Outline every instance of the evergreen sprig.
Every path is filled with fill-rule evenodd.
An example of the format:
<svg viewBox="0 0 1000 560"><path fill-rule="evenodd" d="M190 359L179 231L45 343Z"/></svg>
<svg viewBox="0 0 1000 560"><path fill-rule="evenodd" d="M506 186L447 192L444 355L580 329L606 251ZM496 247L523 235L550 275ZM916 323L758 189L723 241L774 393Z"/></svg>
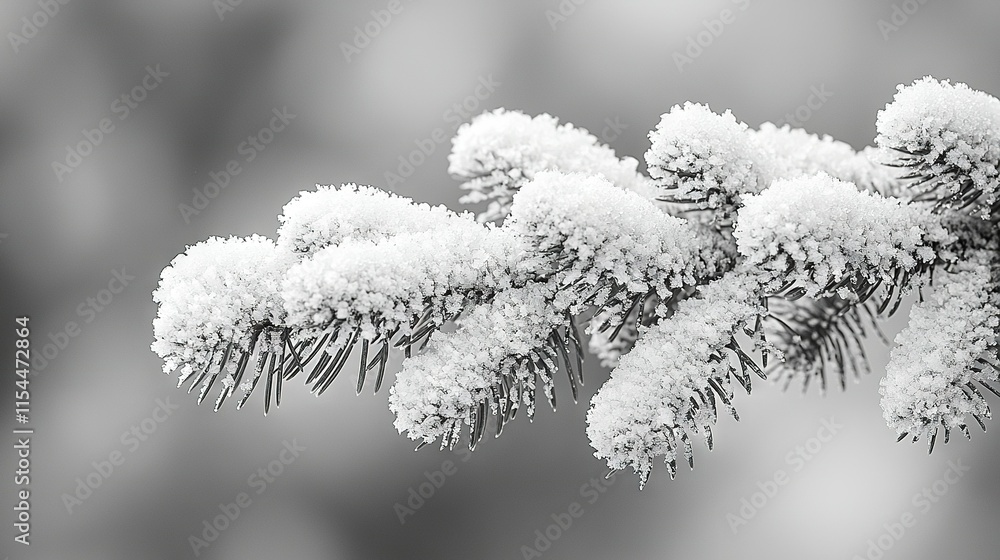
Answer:
<svg viewBox="0 0 1000 560"><path fill-rule="evenodd" d="M900 89L877 119L879 155L797 129L764 124L758 130L700 104L677 105L662 117L645 156L651 177L642 176L634 158L620 158L588 132L545 115L534 117L501 109L478 116L458 130L448 168L469 192L464 201L490 203L478 217L423 205L374 188L350 184L303 192L283 209L276 243L259 236L208 240L188 248L165 269L153 297L158 306L152 348L202 402L219 385L216 411L239 391L238 409L262 386L265 414L280 403L284 384L300 375L313 393L322 394L356 358L358 394L373 375L377 392L397 359L403 363L388 394L397 429L422 445L455 446L467 431L470 448L479 445L492 422L497 437L523 406L531 419L540 398L556 409L556 380L565 379L575 402L580 393L586 345L614 370L590 403L587 432L596 455L614 469L632 468L644 485L660 457L673 478L680 458L693 467L693 439L700 433L710 450L721 407L736 419L735 386L751 392L753 379L778 370L777 382L828 385L868 372L865 343L880 332L880 317L896 314L908 293L920 294L896 343L880 389L886 422L902 438L948 441L953 430L969 436L969 417L986 429L990 393L1000 397L1000 235L996 226L1000 180L1000 100L966 86L925 78ZM590 340L583 339L577 325L589 323Z"/></svg>

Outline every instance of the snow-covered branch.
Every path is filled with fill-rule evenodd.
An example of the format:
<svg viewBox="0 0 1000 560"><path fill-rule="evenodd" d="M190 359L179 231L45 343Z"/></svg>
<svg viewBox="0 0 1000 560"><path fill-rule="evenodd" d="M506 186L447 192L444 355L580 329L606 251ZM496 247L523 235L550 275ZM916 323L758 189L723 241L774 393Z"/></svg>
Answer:
<svg viewBox="0 0 1000 560"><path fill-rule="evenodd" d="M373 370L377 392L392 359L403 359L388 399L397 429L418 442L453 447L467 429L470 447L481 441L490 422L498 434L523 405L532 418L537 395L556 407L555 382L565 376L575 400L584 381L581 363L587 347L614 371L590 404L587 432L596 454L613 469L632 468L644 485L661 456L673 478L679 456L693 466L693 437L699 433L710 446L720 407L736 417L734 380L749 394L752 375L828 385L828 375L868 372L864 343L915 289L920 297L895 345L881 390L886 421L902 437L948 440L953 429L968 433L968 416L984 427L990 411L986 391L998 392L1000 308L997 199L1000 182L1000 100L966 86L927 78L901 88L877 119L877 148L856 149L832 138L766 123L756 129L698 103L673 106L650 133L646 178L633 158L619 156L590 133L547 115L531 116L501 109L482 114L458 129L448 169L463 184L465 202L488 205L477 217L419 203L372 187L349 184L303 192L282 209L276 243L262 237L211 239L190 247L164 270L153 300L159 305L152 348L203 399L218 384L217 408L239 390L241 407L260 383L264 388L264 411L280 403L282 384L301 373L314 392L323 393L356 356L358 393Z"/></svg>

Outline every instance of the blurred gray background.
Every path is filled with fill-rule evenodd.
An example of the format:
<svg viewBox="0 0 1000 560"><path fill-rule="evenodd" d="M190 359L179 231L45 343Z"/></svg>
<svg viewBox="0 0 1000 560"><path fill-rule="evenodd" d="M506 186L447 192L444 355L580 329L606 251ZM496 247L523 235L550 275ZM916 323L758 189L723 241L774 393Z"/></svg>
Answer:
<svg viewBox="0 0 1000 560"><path fill-rule="evenodd" d="M609 374L591 362L583 400L572 406L565 384L559 385L560 411L542 410L532 425L520 417L499 440L487 440L473 456L421 449L394 431L385 392L355 397L351 379L339 380L323 398L312 398L299 381L286 389L282 408L264 419L258 398L240 412L229 406L217 414L177 388L151 350L152 291L162 269L183 248L213 235L274 234L282 204L317 183L356 182L387 186L386 174L438 128L449 138L464 116L501 106L554 115L591 130L621 153L643 159L648 131L671 106L689 99L732 111L751 126L792 115L811 131L831 134L859 148L872 142L876 112L891 100L896 85L930 74L999 94L1000 4L992 0L903 2L843 0L400 1L165 1L15 0L0 5L0 189L0 242L3 349L13 355L13 317L28 313L36 355L52 344L32 380L32 546L13 543L14 455L8 427L3 450L0 557L15 559L342 558L493 559L538 557L521 547L540 547L542 558L829 559L994 559L1000 546L1000 440L992 430L927 453L925 445L896 444L881 416L877 383L888 352L874 344L874 373L841 393L799 395L759 381L752 397L736 398L742 421L720 418L714 451L696 450L697 468L670 481L661 465L641 493L633 476L623 472L603 494L580 488L607 471L588 446L584 420L589 398ZM443 142L393 191L458 209L459 190L446 171L450 142ZM241 173L194 215L179 209L234 159ZM252 502L196 554L192 542L243 491ZM449 459L456 465L430 497L400 523L401 506ZM744 525L731 520L780 469L788 479ZM13 427L13 378L6 368L2 385L4 426ZM828 443L811 440L830 416L843 426ZM576 501L584 513L565 530L550 527ZM955 485L941 482L951 460L969 467ZM274 134L261 132L283 108L295 118ZM76 504L69 499L89 477L101 485ZM116 274L135 278L118 294L105 291ZM306 449L281 465L283 441ZM269 466L281 473L265 484L254 473ZM902 533L889 530L909 513L916 522ZM112 456L122 458L107 478L97 472ZM815 88L830 93L805 112ZM157 410L158 399L178 408L168 416ZM243 142L257 135L268 143L259 150ZM927 487L935 501L913 499ZM886 328L892 336L906 312Z"/></svg>

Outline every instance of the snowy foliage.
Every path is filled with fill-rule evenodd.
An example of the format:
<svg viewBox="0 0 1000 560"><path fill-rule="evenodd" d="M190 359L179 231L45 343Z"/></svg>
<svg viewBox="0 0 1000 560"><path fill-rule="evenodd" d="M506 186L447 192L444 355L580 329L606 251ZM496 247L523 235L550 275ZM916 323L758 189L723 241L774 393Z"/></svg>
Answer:
<svg viewBox="0 0 1000 560"><path fill-rule="evenodd" d="M199 402L221 376L217 406L238 389L245 400L264 379L264 411L281 400L282 383L301 373L315 393L323 393L348 362L358 363L358 393L368 372L377 368L376 392L391 359L403 359L388 399L397 430L420 442L452 447L467 433L470 447L480 442L489 422L498 434L523 406L532 418L538 397L556 407L555 379L567 379L575 401L579 395L585 346L614 371L590 403L587 432L596 455L614 469L632 468L644 485L661 456L673 478L680 457L693 466L693 436L702 435L709 447L720 407L735 416L733 381L750 393L752 374L827 387L829 377L868 372L865 343L915 286L923 299L912 308L909 325L898 336L881 390L886 421L898 434L935 441L937 433L965 432L969 416L985 426L990 404L976 385L996 393L1000 368L1000 242L994 210L1000 175L1000 100L964 86L927 78L901 88L878 118L878 148L855 149L832 138L766 123L755 131L732 115L691 103L673 106L649 135L648 179L633 158L620 158L589 132L553 118L500 109L480 115L458 129L448 170L463 182L464 202L489 204L477 218L354 184L302 192L282 209L276 243L260 236L208 240L188 248L165 269L153 297L158 306L152 349L164 359L164 370L202 387ZM589 341L580 337L577 325L588 325Z"/></svg>
<svg viewBox="0 0 1000 560"><path fill-rule="evenodd" d="M346 184L338 188L327 186L318 186L314 191L304 191L285 205L279 218L278 245L284 249L298 253L310 254L330 245L337 245L346 240L363 240L376 241L397 235L429 231L445 226L457 217L455 213L443 206L432 207L426 204L416 204L412 200L368 186Z"/></svg>
<svg viewBox="0 0 1000 560"><path fill-rule="evenodd" d="M639 336L640 325L649 326L657 318L656 311L658 304L658 298L650 296L637 305L622 318L621 314L610 309L603 310L593 316L590 322L588 333L590 334L589 347L590 352L598 358L603 367L613 368L617 366L620 358L632 349ZM668 307L660 312L665 316L674 310Z"/></svg>
<svg viewBox="0 0 1000 560"><path fill-rule="evenodd" d="M898 190L898 177L892 168L880 165L873 159L873 148L868 148L858 153L848 144L838 141L827 135L821 137L801 129L792 128L787 124L780 128L771 123L765 123L757 130L751 132L773 160L773 173L775 178L789 179L823 173L844 181L855 183L858 187L885 195L894 195Z"/></svg>
<svg viewBox="0 0 1000 560"><path fill-rule="evenodd" d="M931 264L937 256L932 245L947 240L947 233L927 210L865 191L860 191L852 184L820 174L811 177L775 181L771 187L758 195L750 196L739 214L739 221L734 233L740 251L749 266L756 266L788 279L805 288L807 295L816 295L840 281L859 277L872 284L885 280L897 268L908 272L921 264Z"/></svg>
<svg viewBox="0 0 1000 560"><path fill-rule="evenodd" d="M580 313L586 303L608 308L619 322L650 293L669 299L676 289L695 283L695 273L707 271L694 233L685 221L663 213L651 201L612 185L604 177L552 171L540 172L517 192L505 230L529 243L538 254L548 256L536 265L536 282L499 293L492 302L473 309L455 334L434 335L426 353L407 362L394 389L393 409L397 412L397 428L415 439L449 441L453 426L463 423L474 425L473 413L482 415L478 408L487 398L487 388L499 385L502 374L512 389L495 389L495 395L504 391L522 393L532 416L536 372L541 378L545 395L552 400L552 374L557 368L558 353L566 350L553 333L565 323L566 313ZM453 379L474 374L477 380L469 393L456 390ZM416 419L405 414L414 392L420 395L422 406ZM515 397L491 398L493 414L504 415L500 401ZM487 344L473 353L476 344Z"/></svg>
<svg viewBox="0 0 1000 560"><path fill-rule="evenodd" d="M859 383L862 375L871 372L865 347L866 340L876 340L887 343L878 324L879 308L871 299L860 303L853 293L848 299L832 294L814 298L802 297L794 300L783 297L772 297L767 300L768 314L765 324L765 337L781 358L772 371L775 382L787 389L796 381L804 392L817 385L822 395L836 380L842 390L846 390L848 378Z"/></svg>
<svg viewBox="0 0 1000 560"><path fill-rule="evenodd" d="M160 306L153 324L155 340L151 348L164 360L164 372L169 373L181 367L181 383L193 374L222 359L222 353L216 349L230 343L248 350L252 329L280 325L284 322L284 310L279 290L283 273L294 259L293 255L280 249L269 239L256 235L246 238L212 238L187 248L186 252L177 256L163 272L153 298Z"/></svg>
<svg viewBox="0 0 1000 560"><path fill-rule="evenodd" d="M990 256L984 253L979 260L961 263L954 272L939 274L933 295L913 307L908 326L897 336L880 390L884 415L888 425L902 437L912 436L914 441L928 437L931 447L939 429L944 431L946 441L951 430L960 430L968 437L968 417L972 416L986 430L983 420L990 417L990 407L975 383L995 392L990 384L1000 381L996 362L1000 308L996 263L990 263Z"/></svg>
<svg viewBox="0 0 1000 560"><path fill-rule="evenodd" d="M652 192L648 180L637 171L638 162L633 158L618 158L612 149L599 143L598 139L586 130L567 123L560 125L556 118L546 114L531 117L520 112L500 109L481 114L459 128L453 142L453 148L449 158L449 173L463 182L462 188L469 191L460 202L472 204L489 201L488 208L478 217L483 221L500 220L508 214L513 195L539 172L549 170L600 175L620 188L632 190L644 195Z"/></svg>
<svg viewBox="0 0 1000 560"><path fill-rule="evenodd" d="M582 290L618 287L633 296L654 292L665 298L676 288L695 283L696 278L716 273L718 263L704 261L694 230L683 220L666 214L649 201L633 193L616 188L602 177L554 172L542 172L515 196L509 227L534 243L538 252L555 254L556 278L561 284Z"/></svg>
<svg viewBox="0 0 1000 560"><path fill-rule="evenodd" d="M889 163L911 169L917 190L925 197L938 200L948 206L964 207L978 204L980 213L988 217L1000 189L1000 100L983 92L976 91L961 83L955 84L926 77L908 86L900 85L892 103L879 112L876 123L878 134L876 142L884 151L883 158Z"/></svg>
<svg viewBox="0 0 1000 560"><path fill-rule="evenodd" d="M764 148L747 130L747 124L737 121L729 110L721 115L712 112L707 105L689 103L678 105L662 116L658 125L650 134L651 145L645 156L649 171L661 191L661 196L670 202L691 203L695 209L709 210L708 222L725 224L732 218L744 195L759 192L768 186L773 178L772 163Z"/></svg>
<svg viewBox="0 0 1000 560"><path fill-rule="evenodd" d="M389 238L377 242L352 240L317 251L312 257L292 267L285 277L282 291L289 325L306 329L324 329L335 321L361 329L360 336L366 340L374 340L384 333L402 328L405 334L414 316L429 308L436 323L440 324L461 312L467 298L474 292L489 294L511 284L511 270L519 260L518 248L511 238L467 219L455 218L442 228Z"/></svg>
<svg viewBox="0 0 1000 560"><path fill-rule="evenodd" d="M693 466L690 434L703 433L710 448L712 444L711 425L717 417L716 398L736 414L730 403L733 395L729 380L733 368L727 350L734 346L733 336L737 329L759 314L757 293L760 287L752 275L730 274L705 286L698 297L681 302L672 317L643 332L634 349L620 360L610 379L593 398L588 417L588 435L597 457L606 459L609 467L615 469L633 468L643 485L650 474L654 458L663 455L673 478L679 449Z"/></svg>
<svg viewBox="0 0 1000 560"><path fill-rule="evenodd" d="M396 415L395 426L411 438L429 443L441 438L443 446L458 435L455 431L471 421L472 414L477 412L492 390L498 396L493 413L498 413L502 407L518 407L521 399L533 408L533 397L518 389L522 386L533 394L538 373L547 393L553 390L551 373L556 364L542 364L539 349L562 318L551 303L554 291L551 284L533 283L525 287L502 292L492 302L475 307L459 323L460 328L454 333L435 332L425 352L405 362L390 393L390 410ZM501 374L508 374L508 385L501 380Z"/></svg>

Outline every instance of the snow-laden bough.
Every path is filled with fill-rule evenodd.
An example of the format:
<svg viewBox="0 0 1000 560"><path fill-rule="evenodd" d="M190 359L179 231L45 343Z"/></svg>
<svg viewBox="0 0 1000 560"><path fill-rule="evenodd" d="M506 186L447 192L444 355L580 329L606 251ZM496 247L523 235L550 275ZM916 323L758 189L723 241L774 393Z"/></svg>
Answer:
<svg viewBox="0 0 1000 560"><path fill-rule="evenodd" d="M746 266L757 267L800 288L808 296L839 291L844 295L844 288L849 287L856 293L870 293L883 282L905 286L907 281L899 279L921 273L936 260L935 246L950 240L948 233L926 208L907 204L866 191L860 191L852 184L822 173L809 177L777 181L762 193L748 197L745 205L740 211L734 234Z"/></svg>
<svg viewBox="0 0 1000 560"><path fill-rule="evenodd" d="M431 206L372 187L350 183L338 187L317 185L316 190L302 192L285 205L279 218L278 237L277 244L285 250L308 255L328 246L335 246L346 240L360 240L377 241L398 235L430 231L449 225L457 218L456 213L443 206Z"/></svg>
<svg viewBox="0 0 1000 560"><path fill-rule="evenodd" d="M631 190L650 198L654 195L649 179L637 171L638 161L630 157L619 158L611 148L602 144L588 131L568 123L560 125L558 119L547 114L531 117L521 112L499 109L479 115L458 129L449 158L449 174L463 182L461 188L470 192L461 198L462 203L473 204L489 201L488 208L478 216L481 221L500 220L508 215L514 194L541 171L560 171L566 173L584 173L601 176L620 188Z"/></svg>
<svg viewBox="0 0 1000 560"><path fill-rule="evenodd" d="M876 123L877 132L876 143L882 150L882 159L886 164L908 170L909 188L913 190L915 199L935 201L939 208L969 209L987 219L994 214L1000 189L1000 99L973 89L962 83L955 84L926 77L909 85L900 85L892 102L879 112Z"/></svg>
<svg viewBox="0 0 1000 560"><path fill-rule="evenodd" d="M658 125L649 135L651 144L645 155L649 171L663 199L673 203L688 205L701 220L724 227L729 225L745 195L759 192L768 186L774 177L774 163L766 147L749 133L747 125L739 121L728 111L720 115L712 112L708 105L689 103L678 105L663 115Z"/></svg>
<svg viewBox="0 0 1000 560"><path fill-rule="evenodd" d="M427 443L440 439L442 448L457 443L463 425L471 426L470 441L473 445L482 438L489 413L497 415L497 436L505 423L514 417L523 399L529 416L534 416L535 388L541 389L551 401L554 397L553 377L557 369L556 359L542 347L565 317L552 305L554 286L548 283L532 283L526 286L501 292L492 301L474 308L459 321L459 329L452 333L434 332L426 351L406 361L390 391L389 406L396 418L394 424L399 432L406 432L409 438Z"/></svg>
<svg viewBox="0 0 1000 560"><path fill-rule="evenodd" d="M835 178L855 184L861 189L878 193L884 196L897 196L901 195L899 173L891 167L880 165L875 158L876 148L868 147L858 152L847 143L836 140L828 135L820 136L786 124L780 127L768 122L763 124L756 130L748 130L769 154L773 162L773 175L775 179L788 179L825 173Z"/></svg>
<svg viewBox="0 0 1000 560"><path fill-rule="evenodd" d="M629 313L652 294L666 301L709 269L699 243L686 221L665 214L649 200L615 186L602 177L550 171L540 173L515 195L511 215L504 228L541 254L533 283L497 294L493 301L474 308L468 318L460 319L458 332L432 336L427 353L406 363L393 390L398 429L426 442L441 437L443 446L453 441L455 426L470 425L473 443L481 437L487 406L497 418L498 431L517 408L518 394L527 403L529 417L533 415L537 376L546 397L554 407L552 379L560 361L565 365L575 399L583 374L577 363L583 351L571 316L593 305L612 312L609 323L623 323ZM473 353L462 350L478 344L486 331L493 345ZM414 418L406 396L420 394L422 405ZM439 391L442 377L451 380L450 391ZM473 383L460 392L458 379Z"/></svg>
<svg viewBox="0 0 1000 560"><path fill-rule="evenodd" d="M418 203L371 187L350 184L303 192L283 208L276 243L262 237L215 239L190 247L166 268L153 298L159 306L152 347L164 360L164 368L201 387L199 403L216 384L223 386L215 407L241 389L240 407L258 384L265 387L264 410L280 402L282 383L302 373L317 394L326 390L351 359L357 356L359 393L369 371L378 368L376 391L396 348L404 361L389 396L396 428L414 440L454 446L468 425L470 447L480 442L490 421L499 433L523 406L532 417L537 397L555 406L554 380L562 369L575 399L583 382L582 359L586 345L615 371L591 402L587 431L597 455L613 469L633 468L645 484L655 459L663 457L673 477L679 456L693 463L692 436L701 433L712 447L711 430L721 406L733 412L733 379L749 393L751 373L764 377L770 355L786 380L827 385L827 375L865 370L865 345L883 313L891 315L915 287L923 297L897 341L882 388L885 419L898 433L932 441L989 416L988 398L977 389L997 390L1000 238L996 217L1000 154L1000 100L962 85L925 79L903 87L878 118L878 158L828 137L766 123L754 131L731 115L690 103L673 107L650 134L647 179L632 158L618 156L586 131L546 115L534 117L503 109L485 113L459 129L449 160L449 172L464 182L467 202L489 202L479 217ZM589 322L589 342L576 328Z"/></svg>
<svg viewBox="0 0 1000 560"><path fill-rule="evenodd" d="M235 390L256 348L260 357L267 356L269 351L281 350L280 336L274 336L285 328L285 312L279 289L283 273L295 259L294 255L276 246L270 239L255 235L245 238L211 238L188 248L185 253L177 256L164 271L152 299L160 305L153 323L155 339L151 347L164 361L163 371L168 374L180 368L179 386L193 378L189 392L200 383L199 403L203 400L221 373L225 387L216 407ZM253 385L257 382L264 366L258 360Z"/></svg>
<svg viewBox="0 0 1000 560"><path fill-rule="evenodd" d="M621 358L610 379L593 398L589 412L587 433L597 457L606 460L609 467L616 470L632 467L643 486L651 473L653 459L663 456L671 478L675 477L677 457L684 456L693 469L692 434L703 433L710 450L713 445L711 425L716 421L719 407L725 406L738 421L738 415L733 405L732 377L736 378L749 394L751 385L747 369L763 374L733 338L739 329L755 322L762 311L759 306L760 283L753 275L732 273L703 287L697 297L681 302L672 317L644 331L633 349Z"/></svg>
<svg viewBox="0 0 1000 560"><path fill-rule="evenodd" d="M954 271L938 274L933 294L911 309L909 324L897 335L880 389L882 406L887 424L903 439L911 435L914 442L926 437L931 451L940 432L946 444L953 430L960 431L969 439L968 420L970 416L986 431L984 420L991 417L990 407L977 384L999 396L1000 366L997 362L998 340L997 331L1000 326L1000 273L995 254L981 253L978 259L957 264Z"/></svg>

